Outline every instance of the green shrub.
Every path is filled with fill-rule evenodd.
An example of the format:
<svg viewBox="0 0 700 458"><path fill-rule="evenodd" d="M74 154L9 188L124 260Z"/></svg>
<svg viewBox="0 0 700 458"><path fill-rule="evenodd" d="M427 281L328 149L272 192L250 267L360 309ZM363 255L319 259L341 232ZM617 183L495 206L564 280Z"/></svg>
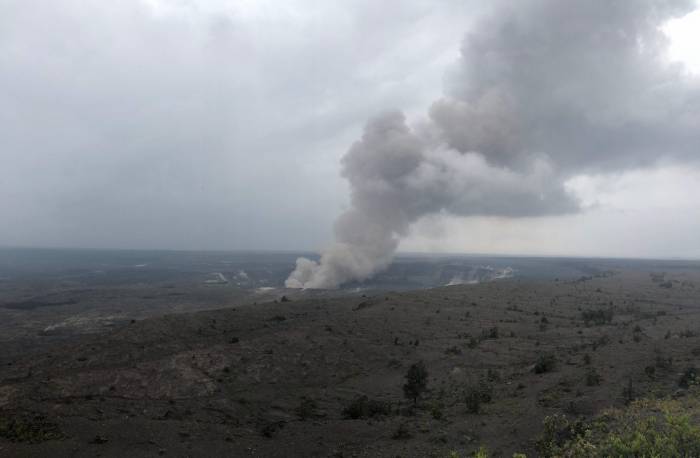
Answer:
<svg viewBox="0 0 700 458"><path fill-rule="evenodd" d="M671 370L673 366L673 361L672 357L667 357L667 358L662 355L657 355L655 359L655 366L660 369L667 370Z"/></svg>
<svg viewBox="0 0 700 458"><path fill-rule="evenodd" d="M614 315L613 307L606 309L588 310L582 311L582 317L586 326L589 326L591 323L595 325L602 325L611 323Z"/></svg>
<svg viewBox="0 0 700 458"><path fill-rule="evenodd" d="M545 417L543 424L543 432L536 444L542 456L549 457L561 456L560 452L570 441L580 435L584 434L585 430L583 423L579 421L575 422L571 422L565 415L558 414Z"/></svg>
<svg viewBox="0 0 700 458"><path fill-rule="evenodd" d="M430 409L430 413L433 418L437 420L438 420L442 419L444 415L443 413L444 405L440 402L436 402L431 405Z"/></svg>
<svg viewBox="0 0 700 458"><path fill-rule="evenodd" d="M655 374L656 370L655 366L649 365L651 366L646 366L644 370L646 375L650 378L653 378Z"/></svg>
<svg viewBox="0 0 700 458"><path fill-rule="evenodd" d="M589 386L597 386L601 384L602 378L595 368L590 368L586 373L585 377L586 385Z"/></svg>
<svg viewBox="0 0 700 458"><path fill-rule="evenodd" d="M556 366L556 359L553 355L549 354L543 354L538 356L537 360L534 367L534 372L537 374L545 373L553 371Z"/></svg>
<svg viewBox="0 0 700 458"><path fill-rule="evenodd" d="M467 410L470 413L479 414L480 410L481 403L480 396L477 390L467 389L465 392L465 402Z"/></svg>
<svg viewBox="0 0 700 458"><path fill-rule="evenodd" d="M316 402L312 399L308 398L302 398L299 406L295 410L297 415L301 420L305 420L317 416L317 406Z"/></svg>
<svg viewBox="0 0 700 458"><path fill-rule="evenodd" d="M480 413L481 408L481 404L491 402L493 393L493 387L486 380L482 380L477 383L467 386L464 393L466 408L469 413L477 414Z"/></svg>
<svg viewBox="0 0 700 458"><path fill-rule="evenodd" d="M499 337L499 331L498 327L493 327L486 329L482 329L481 340L494 339L498 339Z"/></svg>
<svg viewBox="0 0 700 458"><path fill-rule="evenodd" d="M411 438L413 436L406 422L401 422L395 431L392 435L392 438L396 440L403 440Z"/></svg>
<svg viewBox="0 0 700 458"><path fill-rule="evenodd" d="M634 388L633 383L631 378L629 378L627 384L623 387L621 395L625 403L628 404L632 402L636 397L636 392Z"/></svg>
<svg viewBox="0 0 700 458"><path fill-rule="evenodd" d="M682 388L687 388L698 383L697 373L697 369L694 367L688 367L684 372L678 382L678 385Z"/></svg>
<svg viewBox="0 0 700 458"><path fill-rule="evenodd" d="M353 400L343 411L344 418L354 419L367 418L371 418L376 416L387 415L391 414L391 407L390 403L376 400L369 399L365 394Z"/></svg>
<svg viewBox="0 0 700 458"><path fill-rule="evenodd" d="M700 456L700 429L696 426L692 425L688 416L679 416L667 415L661 418L651 417L642 419L625 426L621 431L610 434L605 440L602 447L606 456L655 457L695 457Z"/></svg>

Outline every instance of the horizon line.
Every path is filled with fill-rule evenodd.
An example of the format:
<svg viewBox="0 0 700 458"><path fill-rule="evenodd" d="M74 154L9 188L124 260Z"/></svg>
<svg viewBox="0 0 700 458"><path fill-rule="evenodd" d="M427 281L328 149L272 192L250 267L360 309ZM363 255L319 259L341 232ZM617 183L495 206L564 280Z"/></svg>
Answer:
<svg viewBox="0 0 700 458"><path fill-rule="evenodd" d="M219 249L211 248L133 248L58 246L0 245L0 250L36 250L59 251L94 251L144 252L199 253L246 253L291 254L320 256L320 250L301 249L297 250L289 249L244 248L223 248ZM649 256L642 256L566 254L540 254L506 253L434 251L397 251L395 257L425 256L442 257L458 256L463 257L517 258L578 259L623 260L656 261L687 261L700 262L700 257L692 257L670 256L665 257Z"/></svg>

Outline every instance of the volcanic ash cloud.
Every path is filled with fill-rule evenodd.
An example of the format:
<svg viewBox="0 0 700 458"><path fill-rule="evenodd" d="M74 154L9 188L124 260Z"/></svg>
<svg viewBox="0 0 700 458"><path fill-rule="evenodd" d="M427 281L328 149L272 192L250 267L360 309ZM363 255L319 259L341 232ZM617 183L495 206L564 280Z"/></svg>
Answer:
<svg viewBox="0 0 700 458"><path fill-rule="evenodd" d="M700 81L666 60L668 40L658 27L666 21L694 10L694 2L643 0L636 2L534 0L502 3L493 14L483 19L464 39L458 71L448 79L445 97L432 103L426 121L411 127L400 112L385 113L367 121L363 135L342 158L342 175L351 185L351 207L334 223L335 242L323 252L319 262L301 258L285 283L290 288L334 288L346 282L364 280L389 266L399 242L413 222L427 215L443 212L461 216L487 215L509 217L555 215L580 211L578 200L566 191L566 181L583 173L612 173L653 165L661 158L697 166L700 140Z"/></svg>

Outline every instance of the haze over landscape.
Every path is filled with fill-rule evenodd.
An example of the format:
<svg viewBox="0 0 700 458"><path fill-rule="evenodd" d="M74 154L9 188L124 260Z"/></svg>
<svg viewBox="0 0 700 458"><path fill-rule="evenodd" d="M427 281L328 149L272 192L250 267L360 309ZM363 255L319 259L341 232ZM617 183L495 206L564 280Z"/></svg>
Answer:
<svg viewBox="0 0 700 458"><path fill-rule="evenodd" d="M122 0L110 3L87 0L0 0L0 457L182 456L506 458L700 456L700 97L700 3L694 0L341 0Z"/></svg>

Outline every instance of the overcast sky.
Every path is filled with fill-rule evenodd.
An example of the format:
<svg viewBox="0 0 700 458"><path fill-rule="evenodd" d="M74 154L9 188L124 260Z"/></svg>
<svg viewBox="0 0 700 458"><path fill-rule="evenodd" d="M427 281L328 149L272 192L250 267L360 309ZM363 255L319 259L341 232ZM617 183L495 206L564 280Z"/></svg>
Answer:
<svg viewBox="0 0 700 458"><path fill-rule="evenodd" d="M444 94L460 57L461 42L489 2L454 0L331 1L311 0L121 0L117 2L78 0L0 0L0 245L127 248L320 250L333 240L333 220L349 206L349 188L340 174L340 159L359 136L368 117L396 108L418 123L432 103ZM409 236L401 241L401 250L528 254L663 257L700 257L700 172L693 164L659 163L624 172L579 174L565 183L582 203L582 211L562 216L537 216L525 218L431 215L412 225ZM694 13L663 28L671 37L670 59L683 62L686 72L700 74L700 14Z"/></svg>

